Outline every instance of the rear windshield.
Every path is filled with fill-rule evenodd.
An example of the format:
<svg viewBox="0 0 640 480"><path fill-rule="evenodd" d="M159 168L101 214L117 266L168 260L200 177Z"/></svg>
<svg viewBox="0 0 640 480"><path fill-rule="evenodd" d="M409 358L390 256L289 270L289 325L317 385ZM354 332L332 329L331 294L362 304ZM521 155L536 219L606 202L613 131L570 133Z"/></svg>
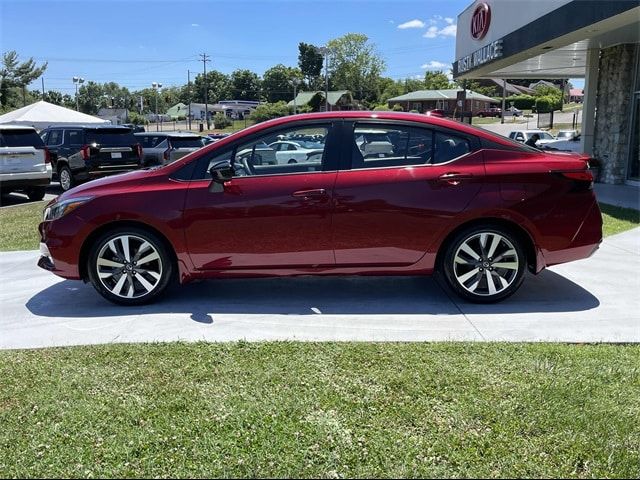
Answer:
<svg viewBox="0 0 640 480"><path fill-rule="evenodd" d="M37 148L44 148L44 143L40 136L32 129L26 129L24 130L6 130L0 133L0 147L22 147L31 146Z"/></svg>
<svg viewBox="0 0 640 480"><path fill-rule="evenodd" d="M201 139L197 137L174 137L169 140L173 148L198 148L203 146L203 143Z"/></svg>
<svg viewBox="0 0 640 480"><path fill-rule="evenodd" d="M86 141L89 145L95 143L99 145L118 146L130 146L134 144L139 143L131 130L123 129L102 129L98 130L86 130Z"/></svg>

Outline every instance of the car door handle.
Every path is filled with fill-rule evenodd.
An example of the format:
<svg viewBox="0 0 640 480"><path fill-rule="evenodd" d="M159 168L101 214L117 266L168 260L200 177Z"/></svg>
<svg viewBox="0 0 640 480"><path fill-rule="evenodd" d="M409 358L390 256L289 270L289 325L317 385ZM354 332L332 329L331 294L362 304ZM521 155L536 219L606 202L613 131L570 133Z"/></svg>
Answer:
<svg viewBox="0 0 640 480"><path fill-rule="evenodd" d="M450 185L459 185L462 181L471 179L474 176L470 174L464 174L456 172L448 172L438 177L438 180L443 183L446 183Z"/></svg>
<svg viewBox="0 0 640 480"><path fill-rule="evenodd" d="M325 189L312 189L308 190L302 190L294 192L291 196L297 197L301 197L306 200L313 198L322 197L326 197L327 193Z"/></svg>

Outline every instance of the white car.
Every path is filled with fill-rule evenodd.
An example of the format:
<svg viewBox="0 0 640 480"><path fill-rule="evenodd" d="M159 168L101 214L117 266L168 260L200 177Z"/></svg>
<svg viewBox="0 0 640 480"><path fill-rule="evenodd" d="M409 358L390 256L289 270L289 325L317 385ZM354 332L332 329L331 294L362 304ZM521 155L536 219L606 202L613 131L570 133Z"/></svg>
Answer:
<svg viewBox="0 0 640 480"><path fill-rule="evenodd" d="M26 193L31 201L41 200L44 198L46 187L50 183L52 176L52 167L50 161L49 153L46 149L42 139L33 127L14 125L0 125L0 193L5 194L15 191L20 191Z"/></svg>
<svg viewBox="0 0 640 480"><path fill-rule="evenodd" d="M519 142L526 143L534 134L538 134L539 139L536 143L537 146L540 147L548 143L556 140L557 139L547 132L540 130L519 130L517 131L511 131L509 134L509 138Z"/></svg>
<svg viewBox="0 0 640 480"><path fill-rule="evenodd" d="M582 153L580 134L575 136L561 139L544 144L543 149L571 152L578 153Z"/></svg>
<svg viewBox="0 0 640 480"><path fill-rule="evenodd" d="M383 157L393 155L394 151L393 143L390 141L387 130L367 129L356 129L354 133L357 146L360 150L364 158Z"/></svg>
<svg viewBox="0 0 640 480"><path fill-rule="evenodd" d="M288 164L314 162L321 162L324 149L324 145L317 142L302 142L282 140L271 143L269 147L275 150L276 159L278 164Z"/></svg>

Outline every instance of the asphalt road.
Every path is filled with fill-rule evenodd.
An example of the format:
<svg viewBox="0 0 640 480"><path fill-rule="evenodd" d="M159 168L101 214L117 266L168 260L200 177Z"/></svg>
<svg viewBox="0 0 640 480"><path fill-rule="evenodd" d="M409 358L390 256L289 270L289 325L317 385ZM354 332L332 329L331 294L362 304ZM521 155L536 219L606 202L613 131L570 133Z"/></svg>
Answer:
<svg viewBox="0 0 640 480"><path fill-rule="evenodd" d="M0 349L92 344L168 341L298 340L309 341L544 341L567 342L640 342L640 228L605 239L600 249L589 259L554 267L537 276L528 275L521 289L510 299L495 305L468 304L449 294L433 278L411 277L305 277L285 279L215 280L173 288L160 303L133 308L112 305L100 297L92 286L76 281L66 281L36 267L37 251L0 253L0 277L3 281L0 291Z"/></svg>

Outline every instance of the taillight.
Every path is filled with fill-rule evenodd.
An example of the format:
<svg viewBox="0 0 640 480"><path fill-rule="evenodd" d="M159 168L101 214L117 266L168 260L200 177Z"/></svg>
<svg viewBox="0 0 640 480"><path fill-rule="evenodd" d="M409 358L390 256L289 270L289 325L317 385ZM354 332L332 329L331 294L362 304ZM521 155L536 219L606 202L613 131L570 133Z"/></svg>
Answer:
<svg viewBox="0 0 640 480"><path fill-rule="evenodd" d="M51 163L51 155L48 149L46 148L44 148L45 164L47 164Z"/></svg>
<svg viewBox="0 0 640 480"><path fill-rule="evenodd" d="M83 145L81 148L81 152L83 160L88 160L90 157L90 146L88 145Z"/></svg>
<svg viewBox="0 0 640 480"><path fill-rule="evenodd" d="M556 172L562 174L566 178L573 180L591 182L594 180L592 172L589 170L581 170L577 171L564 171Z"/></svg>

